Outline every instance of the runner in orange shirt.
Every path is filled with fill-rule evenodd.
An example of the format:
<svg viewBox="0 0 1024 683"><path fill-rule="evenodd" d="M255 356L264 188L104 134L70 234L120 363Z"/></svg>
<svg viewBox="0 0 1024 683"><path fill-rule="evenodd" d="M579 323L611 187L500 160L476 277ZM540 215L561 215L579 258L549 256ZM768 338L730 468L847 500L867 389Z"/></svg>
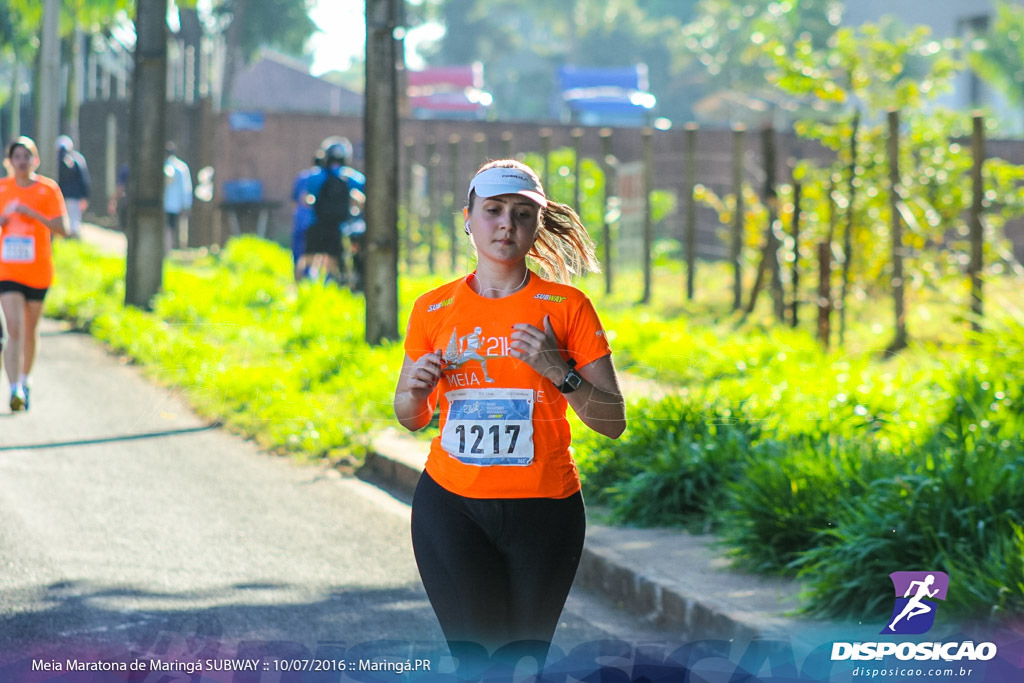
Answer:
<svg viewBox="0 0 1024 683"><path fill-rule="evenodd" d="M471 181L464 217L478 256L476 271L419 297L411 313L405 343L406 355L393 402L400 423L413 432L427 425L440 402L440 436L434 439L412 503L412 537L417 564L427 593L453 654L465 661L475 651L464 642L481 644L491 652L517 642L503 653L514 659L526 654L543 662L577 569L584 541L585 517L578 474L569 450L570 435L566 412L570 406L589 428L615 439L625 428L625 411L606 336L592 304L580 290L563 283L569 275L598 270L592 241L572 208L547 199L534 171L513 159L486 163ZM555 281L528 269L527 256Z"/></svg>
<svg viewBox="0 0 1024 683"><path fill-rule="evenodd" d="M7 147L4 164L9 176L0 179L0 305L7 320L9 339L4 349L4 359L11 387L10 404L11 411L27 410L29 406L29 376L38 346L38 325L42 312L44 299L53 279L54 270L51 249L51 231L66 236L68 232L68 218L63 198L56 182L35 173L40 161L35 143L28 137L19 137Z"/></svg>

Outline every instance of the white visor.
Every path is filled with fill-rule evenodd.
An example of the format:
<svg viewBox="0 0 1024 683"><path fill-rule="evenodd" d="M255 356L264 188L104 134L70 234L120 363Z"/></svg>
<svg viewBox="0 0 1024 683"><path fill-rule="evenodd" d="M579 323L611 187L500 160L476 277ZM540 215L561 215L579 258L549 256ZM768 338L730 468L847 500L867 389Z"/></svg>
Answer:
<svg viewBox="0 0 1024 683"><path fill-rule="evenodd" d="M517 194L527 197L543 208L547 207L547 200L540 182L531 175L519 169L495 167L480 172L473 179L469 188L469 195L475 193L478 197L487 198L507 194Z"/></svg>

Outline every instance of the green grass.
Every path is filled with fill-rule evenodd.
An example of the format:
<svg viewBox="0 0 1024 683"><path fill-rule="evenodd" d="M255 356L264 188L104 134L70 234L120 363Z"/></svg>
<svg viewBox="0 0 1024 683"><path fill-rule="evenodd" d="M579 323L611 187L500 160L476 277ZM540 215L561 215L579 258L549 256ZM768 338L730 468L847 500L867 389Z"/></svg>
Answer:
<svg viewBox="0 0 1024 683"><path fill-rule="evenodd" d="M256 239L235 239L221 255L205 257L185 266L167 262L164 292L156 298L152 314L122 306L124 259L101 256L84 244L62 243L58 258L59 279L48 302L48 313L72 321L146 369L157 380L180 388L202 416L220 421L272 451L312 458L363 457L371 431L391 421L391 395L402 357L400 344L371 348L362 341L363 301L344 290L308 283L296 288L289 280L290 256L278 247Z"/></svg>

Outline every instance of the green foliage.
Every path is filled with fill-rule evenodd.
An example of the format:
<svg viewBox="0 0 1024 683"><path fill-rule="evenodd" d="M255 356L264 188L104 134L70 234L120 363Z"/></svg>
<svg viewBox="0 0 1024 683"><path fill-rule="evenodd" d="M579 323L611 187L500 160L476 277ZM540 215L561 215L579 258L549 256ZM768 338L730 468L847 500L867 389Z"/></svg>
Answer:
<svg viewBox="0 0 1024 683"><path fill-rule="evenodd" d="M240 8L243 22L240 37L240 47L247 60L252 58L262 46L267 45L281 49L292 54L304 54L307 41L317 29L316 24L310 19L306 0L217 0L213 7L214 15L235 17L239 15Z"/></svg>
<svg viewBox="0 0 1024 683"><path fill-rule="evenodd" d="M999 569L991 565L992 553L1004 557L1017 544L1021 521L1024 450L1020 441L954 437L946 431L959 428L949 423L920 450L901 459L902 471L891 477L873 480L867 493L836 508L835 525L824 532L817 546L806 550L799 562L810 585L811 610L832 616L855 616L880 613L887 607L863 588L902 567L926 566L939 568L965 582L957 566L986 567L1006 591L995 592L985 586L994 579L990 575L982 584L964 584L967 589L950 596L946 606L960 614L983 616L990 606L1020 610L1024 604L1019 578L1007 571L1021 564L1021 557ZM992 600L978 601L979 593Z"/></svg>
<svg viewBox="0 0 1024 683"><path fill-rule="evenodd" d="M785 90L770 87L770 77L775 68L772 57L773 46L805 43L817 49L828 43L840 22L844 4L835 0L808 0L777 2L773 0L748 0L738 3L727 0L700 0L697 6L697 17L683 28L682 35L687 57L698 68L702 70L710 91L719 93L729 109L718 113L734 121L772 120L773 107L779 106L792 111L799 105L799 98Z"/></svg>
<svg viewBox="0 0 1024 683"><path fill-rule="evenodd" d="M756 425L736 418L728 405L708 402L697 397L672 397L660 401L642 400L630 405L630 429L620 441L614 443L586 431L577 438L576 457L588 498L608 505L617 517L629 523L645 526L688 523L696 520L702 524L713 517L722 506L725 496L725 484L734 478L752 440L759 431Z"/></svg>
<svg viewBox="0 0 1024 683"><path fill-rule="evenodd" d="M765 51L775 63L770 78L783 92L800 97L810 96L824 103L855 103L870 112L883 112L889 109L919 108L927 100L950 89L959 66L952 56L953 44L932 40L928 27L920 26L909 29L888 17L878 24L868 23L856 28L840 28L826 46L810 37L800 37L792 42L782 35L774 35L765 45Z"/></svg>
<svg viewBox="0 0 1024 683"><path fill-rule="evenodd" d="M995 20L983 35L975 35L968 43L968 63L976 73L999 90L1010 102L1019 106L1024 102L1024 10L1012 2L996 2Z"/></svg>

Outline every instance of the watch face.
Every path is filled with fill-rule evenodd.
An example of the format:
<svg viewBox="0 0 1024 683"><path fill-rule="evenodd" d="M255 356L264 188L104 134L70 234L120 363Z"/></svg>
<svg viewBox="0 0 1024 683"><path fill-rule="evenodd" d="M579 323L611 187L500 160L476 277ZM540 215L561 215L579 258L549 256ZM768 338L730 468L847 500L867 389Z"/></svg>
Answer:
<svg viewBox="0 0 1024 683"><path fill-rule="evenodd" d="M574 370L570 370L564 382L564 386L570 391L577 389L582 383L582 377Z"/></svg>

